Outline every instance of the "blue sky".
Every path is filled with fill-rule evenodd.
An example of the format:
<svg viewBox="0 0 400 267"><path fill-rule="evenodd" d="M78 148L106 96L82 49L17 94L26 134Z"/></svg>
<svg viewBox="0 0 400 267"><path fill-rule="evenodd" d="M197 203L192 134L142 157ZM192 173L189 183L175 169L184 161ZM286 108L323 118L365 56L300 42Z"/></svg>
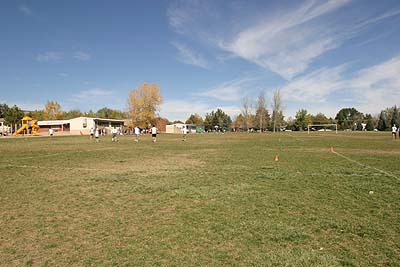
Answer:
<svg viewBox="0 0 400 267"><path fill-rule="evenodd" d="M333 117L342 107L354 107L365 113L376 113L387 107L400 104L400 0L390 0L274 1L199 1L194 0L174 1L78 1L32 1L0 1L0 102L16 104L25 109L42 109L48 100L58 101L65 110L77 108L83 111L96 110L105 106L125 110L129 91L145 81L159 84L164 100L159 114L171 120L185 119L192 113L204 114L220 107L232 116L239 113L243 96L254 100L263 91L270 106L274 89L281 89L286 117L294 115L298 109L303 108L314 114L320 112Z"/></svg>

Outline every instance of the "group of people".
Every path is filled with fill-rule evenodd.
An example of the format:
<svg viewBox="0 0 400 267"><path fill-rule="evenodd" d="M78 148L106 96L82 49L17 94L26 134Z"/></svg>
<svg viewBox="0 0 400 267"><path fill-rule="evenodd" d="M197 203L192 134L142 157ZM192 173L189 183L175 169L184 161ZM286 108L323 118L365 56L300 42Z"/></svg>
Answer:
<svg viewBox="0 0 400 267"><path fill-rule="evenodd" d="M400 126L398 129L395 124L394 124L392 128L392 139L397 139L397 133L399 136L400 139Z"/></svg>
<svg viewBox="0 0 400 267"><path fill-rule="evenodd" d="M99 142L99 139L100 131L98 127L94 128L95 127L91 127L90 132L90 139L91 139L95 138L96 142Z"/></svg>
<svg viewBox="0 0 400 267"><path fill-rule="evenodd" d="M93 138L97 141L95 142L99 142L99 139L100 131L98 127L94 128L93 126L90 130L90 139L94 139ZM114 127L111 129L112 141L113 142L118 142L118 135L120 134L120 130L118 128ZM153 126L150 130L150 131L152 135L152 142L156 142L157 140L157 129L154 124ZM139 137L141 133L141 131L139 127L137 126L134 128L135 142L139 142Z"/></svg>
<svg viewBox="0 0 400 267"><path fill-rule="evenodd" d="M97 127L91 127L90 132L90 139L94 139L93 138L97 141L95 142L99 142L100 133L103 136L107 135L106 134L106 129L104 128L100 129ZM120 134L120 130L116 127L115 126L111 129L112 141L113 142L118 142L118 135Z"/></svg>
<svg viewBox="0 0 400 267"><path fill-rule="evenodd" d="M139 137L141 134L141 132L144 133L151 132L152 136L152 142L156 142L157 140L157 129L154 124L151 129L149 131L145 130L141 131L141 129L137 126L133 130L135 138L135 142L139 142Z"/></svg>

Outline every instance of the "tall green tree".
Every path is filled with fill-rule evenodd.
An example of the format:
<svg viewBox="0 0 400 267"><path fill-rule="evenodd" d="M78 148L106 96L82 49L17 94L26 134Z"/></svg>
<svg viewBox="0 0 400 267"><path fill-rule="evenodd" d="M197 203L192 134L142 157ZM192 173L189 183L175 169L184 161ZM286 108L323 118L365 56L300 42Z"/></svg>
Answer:
<svg viewBox="0 0 400 267"><path fill-rule="evenodd" d="M392 109L391 122L391 126L396 125L398 127L399 127L400 121L399 110L400 109L396 107L398 106L394 106Z"/></svg>
<svg viewBox="0 0 400 267"><path fill-rule="evenodd" d="M8 124L14 126L18 124L23 117L24 115L24 113L18 106L14 105L14 106L8 109L5 114L5 120L6 124Z"/></svg>
<svg viewBox="0 0 400 267"><path fill-rule="evenodd" d="M379 116L378 125L378 130L383 131L390 130L394 123L396 126L398 126L400 125L399 116L399 110L396 105L393 107L387 108L384 110L382 110Z"/></svg>
<svg viewBox="0 0 400 267"><path fill-rule="evenodd" d="M9 106L6 104L5 103L3 104L0 103L0 118L5 118L6 113L9 109Z"/></svg>
<svg viewBox="0 0 400 267"><path fill-rule="evenodd" d="M365 118L366 118L367 121L366 126L366 130L369 131L373 131L374 129L373 119L371 114L366 114Z"/></svg>
<svg viewBox="0 0 400 267"><path fill-rule="evenodd" d="M299 109L301 110L298 110L295 116L295 121L294 123L296 130L301 130L301 131L307 128L308 124L312 123L311 122L311 116L312 115L308 114L307 110L303 109Z"/></svg>
<svg viewBox="0 0 400 267"><path fill-rule="evenodd" d="M228 115L223 111L220 109L215 110L217 111L212 111L211 113L207 113L205 117L204 122L205 130L212 130L217 129L227 131L231 127L232 121L229 115Z"/></svg>
<svg viewBox="0 0 400 267"><path fill-rule="evenodd" d="M311 115L311 120L313 124L326 124L333 123L335 122L331 122L330 119L326 117L323 113L318 113L314 116L315 115Z"/></svg>
<svg viewBox="0 0 400 267"><path fill-rule="evenodd" d="M379 117L377 129L380 131L384 131L388 129L390 127L387 124L386 120L386 116L385 111L381 111Z"/></svg>
<svg viewBox="0 0 400 267"><path fill-rule="evenodd" d="M354 127L354 125L361 121L362 121L363 117L362 113L357 110L358 109L352 108L342 108L337 114L335 118L336 119L340 129L349 129Z"/></svg>

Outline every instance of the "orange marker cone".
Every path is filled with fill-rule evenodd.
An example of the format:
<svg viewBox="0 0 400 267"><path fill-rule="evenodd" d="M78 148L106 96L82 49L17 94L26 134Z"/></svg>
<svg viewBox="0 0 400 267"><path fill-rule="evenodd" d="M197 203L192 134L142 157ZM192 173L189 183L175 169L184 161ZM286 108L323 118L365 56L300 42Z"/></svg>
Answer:
<svg viewBox="0 0 400 267"><path fill-rule="evenodd" d="M274 160L274 161L278 161L279 160L278 155L279 154L276 154Z"/></svg>
<svg viewBox="0 0 400 267"><path fill-rule="evenodd" d="M330 152L334 152L333 146L330 147Z"/></svg>

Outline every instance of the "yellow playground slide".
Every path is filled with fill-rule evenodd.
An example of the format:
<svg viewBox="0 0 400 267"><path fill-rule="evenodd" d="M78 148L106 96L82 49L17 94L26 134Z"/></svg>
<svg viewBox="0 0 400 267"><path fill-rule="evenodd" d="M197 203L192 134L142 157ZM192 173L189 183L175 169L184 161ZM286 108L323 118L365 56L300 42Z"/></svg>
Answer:
<svg viewBox="0 0 400 267"><path fill-rule="evenodd" d="M32 120L31 128L32 127L31 133L34 134L38 134L40 128L38 124L37 125L37 120Z"/></svg>
<svg viewBox="0 0 400 267"><path fill-rule="evenodd" d="M26 116L22 118L22 126L13 134L16 135L23 133L25 129L27 133L29 133L29 129L31 129L31 134L38 134L39 128L40 128L36 120L34 120L30 117Z"/></svg>
<svg viewBox="0 0 400 267"><path fill-rule="evenodd" d="M25 130L27 129L27 124L23 124L25 125L21 125L23 126L21 127L15 132L14 131L14 135L16 135L20 134Z"/></svg>

